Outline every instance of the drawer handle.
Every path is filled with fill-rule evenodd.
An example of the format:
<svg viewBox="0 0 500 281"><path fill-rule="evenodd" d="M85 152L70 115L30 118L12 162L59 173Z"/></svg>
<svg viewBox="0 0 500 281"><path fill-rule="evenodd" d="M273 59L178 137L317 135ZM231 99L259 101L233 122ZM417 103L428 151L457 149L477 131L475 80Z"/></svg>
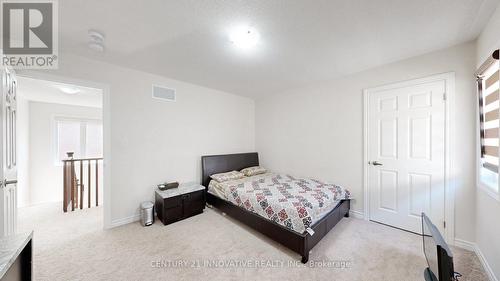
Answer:
<svg viewBox="0 0 500 281"><path fill-rule="evenodd" d="M190 196L190 194L186 194L181 197L184 199L191 197Z"/></svg>

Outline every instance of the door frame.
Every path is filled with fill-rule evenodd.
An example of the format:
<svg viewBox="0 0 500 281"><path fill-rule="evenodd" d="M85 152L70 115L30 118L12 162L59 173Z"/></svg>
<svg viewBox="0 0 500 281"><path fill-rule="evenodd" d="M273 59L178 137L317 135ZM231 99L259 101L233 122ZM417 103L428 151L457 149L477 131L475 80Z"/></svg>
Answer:
<svg viewBox="0 0 500 281"><path fill-rule="evenodd" d="M17 77L22 77L49 81L57 83L70 84L93 88L102 89L102 113L103 135L103 171L104 175L103 184L103 229L108 229L112 228L111 217L111 135L111 92L109 84L79 79L37 71L29 70L22 70L17 72Z"/></svg>
<svg viewBox="0 0 500 281"><path fill-rule="evenodd" d="M445 239L448 244L454 245L455 231L455 187L450 179L451 172L453 168L451 158L452 138L450 137L454 131L454 123L451 121L454 114L455 78L455 72L449 72L438 74L420 78L391 83L376 87L363 89L363 115L363 178L364 200L364 220L370 220L369 164L368 163L369 159L368 141L369 133L368 118L370 113L369 106L369 100L370 94L377 91L394 89L439 81L445 81L445 161L445 177L444 181L445 189L445 200L444 205L446 226L444 236Z"/></svg>

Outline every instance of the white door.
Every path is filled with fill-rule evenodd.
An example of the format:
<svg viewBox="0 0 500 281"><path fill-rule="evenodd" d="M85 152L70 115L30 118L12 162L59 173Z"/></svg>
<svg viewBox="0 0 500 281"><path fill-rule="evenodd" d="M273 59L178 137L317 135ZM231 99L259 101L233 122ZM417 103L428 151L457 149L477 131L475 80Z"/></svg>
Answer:
<svg viewBox="0 0 500 281"><path fill-rule="evenodd" d="M0 141L1 150L0 185L0 236L12 234L16 231L17 219L17 173L16 128L16 103L17 83L15 74L12 70L2 69L1 74L2 85L1 90L0 122L1 126L0 133L1 134Z"/></svg>
<svg viewBox="0 0 500 281"><path fill-rule="evenodd" d="M421 213L425 212L444 235L445 189L445 106L446 80L440 80L424 83L420 82L399 84L393 87L389 86L376 89L368 90L368 161L368 184L370 216L370 220L382 223L417 233L421 233Z"/></svg>

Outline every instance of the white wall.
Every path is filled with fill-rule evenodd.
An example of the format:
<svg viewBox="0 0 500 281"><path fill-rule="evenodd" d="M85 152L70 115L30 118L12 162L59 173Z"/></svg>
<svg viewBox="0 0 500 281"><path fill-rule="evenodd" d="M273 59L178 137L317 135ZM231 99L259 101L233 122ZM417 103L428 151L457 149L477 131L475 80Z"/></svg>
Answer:
<svg viewBox="0 0 500 281"><path fill-rule="evenodd" d="M51 202L61 202L63 198L63 169L61 165L56 165L55 160L54 137L55 139L54 117L67 117L91 119L102 119L102 111L100 108L58 104L37 102L29 101L29 127L30 145L29 149L30 165L29 170L30 174L29 189L29 201L30 205Z"/></svg>
<svg viewBox="0 0 500 281"><path fill-rule="evenodd" d="M500 44L500 37L499 33L500 23L500 4L499 4L490 19L488 23L483 30L480 35L477 39L477 51L476 55L477 61L477 66L481 65L485 61L488 56L490 56L495 49L499 48Z"/></svg>
<svg viewBox="0 0 500 281"><path fill-rule="evenodd" d="M29 154L29 106L29 101L18 95L17 98L17 149L18 161L17 165L18 171L18 186L17 184L18 194L17 201L18 207L24 207L30 205L29 188L29 166L30 161Z"/></svg>
<svg viewBox="0 0 500 281"><path fill-rule="evenodd" d="M483 254L497 279L500 279L500 225L499 221L500 211L500 202L486 194L482 189L477 189L477 194L476 229L476 243L478 247ZM477 41L477 56L476 66L482 65L487 56L492 54L493 50L500 48L500 4Z"/></svg>
<svg viewBox="0 0 500 281"><path fill-rule="evenodd" d="M456 72L456 90L455 109L457 113L451 121L456 125L452 136L453 170L451 174L452 182L456 189L456 220L455 229L457 238L474 241L475 232L473 227L475 218L474 212L475 198L474 180L475 89L473 74L475 66L475 43L469 43L462 45L398 62L328 82L320 83L289 92L271 96L256 102L256 147L259 152L264 166L274 170L296 174L316 177L342 185L350 189L355 199L352 209L363 213L363 102L362 89L451 71Z"/></svg>
<svg viewBox="0 0 500 281"><path fill-rule="evenodd" d="M254 151L254 102L250 99L219 91L151 74L79 57L63 54L59 63L59 69L51 72L22 72L26 75L41 76L53 75L75 79L103 83L109 86L110 94L109 98L110 108L108 113L104 107L104 123L109 117L111 132L104 132L105 142L109 141L110 149L105 152L105 162L110 159L111 185L111 211L109 215L105 213L105 224L109 226L127 222L137 217L140 201L153 200L155 185L165 180L192 181L201 181L201 155ZM177 102L166 102L151 98L151 84L163 85L177 90Z"/></svg>

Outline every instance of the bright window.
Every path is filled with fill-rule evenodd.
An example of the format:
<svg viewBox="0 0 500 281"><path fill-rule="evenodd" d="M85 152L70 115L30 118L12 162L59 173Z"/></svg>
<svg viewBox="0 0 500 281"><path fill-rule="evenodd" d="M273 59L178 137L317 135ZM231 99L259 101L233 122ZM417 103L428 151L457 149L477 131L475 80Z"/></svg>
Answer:
<svg viewBox="0 0 500 281"><path fill-rule="evenodd" d="M101 120L61 118L55 118L55 161L57 165L61 165L61 160L67 159L67 152L74 152L73 158L99 158L103 156L103 133L102 124Z"/></svg>
<svg viewBox="0 0 500 281"><path fill-rule="evenodd" d="M500 83L499 85L500 76L499 71L500 65L497 57L496 59L491 59L483 65L477 75L479 99L480 140L479 179L481 185L486 187L491 192L498 194L499 152L500 124L500 110L499 95ZM498 55L498 51L495 53Z"/></svg>

